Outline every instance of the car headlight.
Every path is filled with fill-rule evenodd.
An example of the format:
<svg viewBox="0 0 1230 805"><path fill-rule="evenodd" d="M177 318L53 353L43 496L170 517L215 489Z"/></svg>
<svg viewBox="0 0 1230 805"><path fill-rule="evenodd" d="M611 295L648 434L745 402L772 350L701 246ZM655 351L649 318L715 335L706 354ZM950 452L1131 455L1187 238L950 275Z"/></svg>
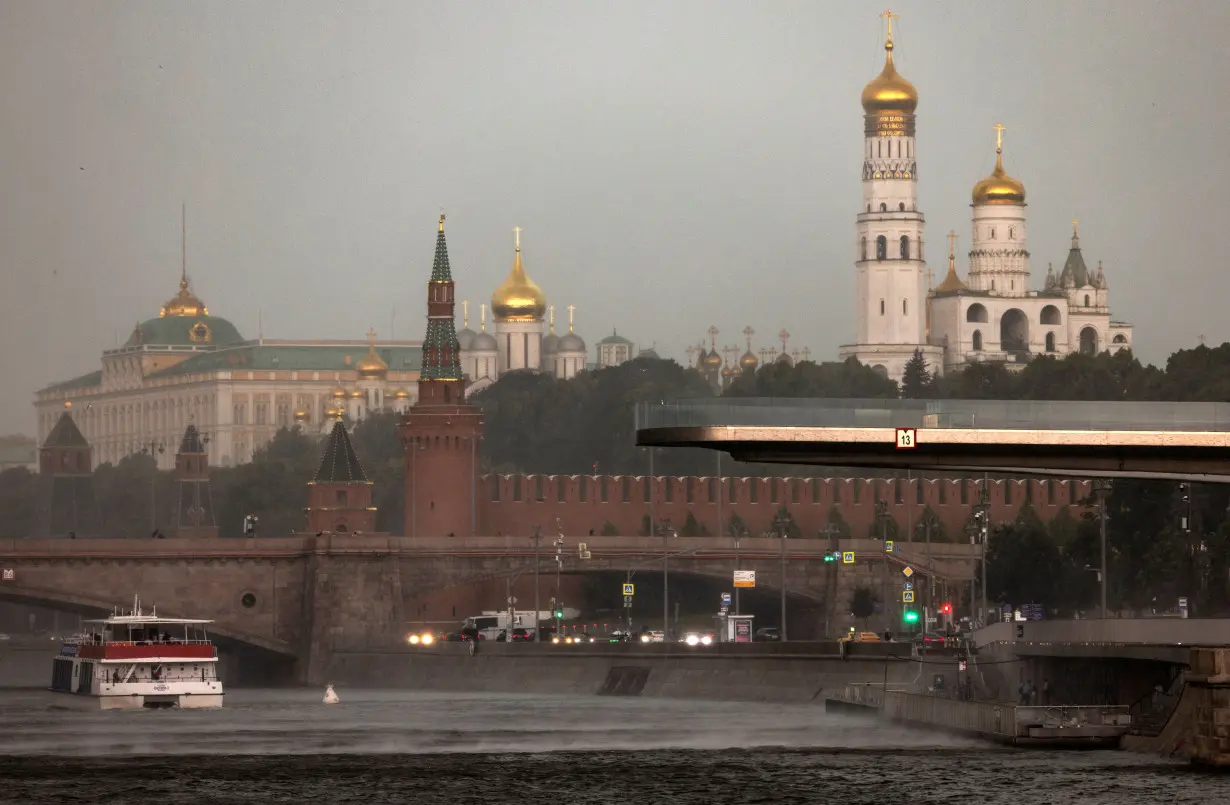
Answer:
<svg viewBox="0 0 1230 805"><path fill-rule="evenodd" d="M695 635L688 635L686 638L686 643L690 646L695 646L700 642L698 637Z"/></svg>
<svg viewBox="0 0 1230 805"><path fill-rule="evenodd" d="M413 634L408 637L408 642L412 645L416 645L420 642L420 638L418 634Z"/></svg>
<svg viewBox="0 0 1230 805"><path fill-rule="evenodd" d="M431 645L434 641L434 636L430 634L426 634L421 637L421 643L424 645Z"/></svg>
<svg viewBox="0 0 1230 805"><path fill-rule="evenodd" d="M642 634L640 639L642 643L649 643L651 640L650 636L647 634Z"/></svg>
<svg viewBox="0 0 1230 805"><path fill-rule="evenodd" d="M554 644L559 644L560 642L560 638L558 637L552 637L551 642Z"/></svg>
<svg viewBox="0 0 1230 805"><path fill-rule="evenodd" d="M700 640L701 644L706 646L711 645L712 641L712 637L709 635L705 635Z"/></svg>

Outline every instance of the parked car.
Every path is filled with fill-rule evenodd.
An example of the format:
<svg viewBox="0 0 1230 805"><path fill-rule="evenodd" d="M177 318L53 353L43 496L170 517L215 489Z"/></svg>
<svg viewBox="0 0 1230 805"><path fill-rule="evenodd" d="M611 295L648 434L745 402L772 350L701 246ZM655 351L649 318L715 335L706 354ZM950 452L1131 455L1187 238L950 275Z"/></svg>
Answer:
<svg viewBox="0 0 1230 805"><path fill-rule="evenodd" d="M776 627L763 627L756 630L753 641L773 642L781 640L780 630Z"/></svg>
<svg viewBox="0 0 1230 805"><path fill-rule="evenodd" d="M873 632L852 632L841 638L841 642L883 642L881 636Z"/></svg>

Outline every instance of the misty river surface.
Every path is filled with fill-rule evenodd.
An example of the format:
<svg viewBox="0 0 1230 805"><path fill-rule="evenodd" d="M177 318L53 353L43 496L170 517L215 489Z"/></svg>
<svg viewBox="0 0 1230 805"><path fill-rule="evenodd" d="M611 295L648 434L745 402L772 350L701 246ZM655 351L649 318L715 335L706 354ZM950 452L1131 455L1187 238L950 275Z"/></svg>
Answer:
<svg viewBox="0 0 1230 805"><path fill-rule="evenodd" d="M621 803L892 803L900 805L931 803L1230 803L1230 777L1192 772L1185 764L1118 752L1047 752L1010 749L880 724L855 716L826 714L820 706L605 697L487 695L341 689L341 704L323 706L320 690L231 690L223 710L85 711L64 708L63 695L37 690L0 690L0 802L7 803L308 803Z"/></svg>

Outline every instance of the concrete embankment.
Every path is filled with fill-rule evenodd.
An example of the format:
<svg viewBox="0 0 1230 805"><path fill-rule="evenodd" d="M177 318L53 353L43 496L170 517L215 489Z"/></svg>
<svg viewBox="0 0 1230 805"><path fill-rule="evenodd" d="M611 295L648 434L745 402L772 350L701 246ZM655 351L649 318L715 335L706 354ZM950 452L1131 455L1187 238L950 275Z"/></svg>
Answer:
<svg viewBox="0 0 1230 805"><path fill-rule="evenodd" d="M58 654L60 646L59 642L43 641L23 641L11 640L0 643L0 687L45 687L50 685L53 659Z"/></svg>
<svg viewBox="0 0 1230 805"><path fill-rule="evenodd" d="M884 681L886 673L890 683L908 684L919 675L918 665L910 660L908 646L885 645L875 655L840 656L836 644L786 644L693 647L667 645L631 646L605 643L579 647L489 644L472 658L461 645L446 644L417 650L335 652L329 673L332 682L353 686L414 689L456 692L492 692L633 696L789 702L823 702L823 692L854 682Z"/></svg>

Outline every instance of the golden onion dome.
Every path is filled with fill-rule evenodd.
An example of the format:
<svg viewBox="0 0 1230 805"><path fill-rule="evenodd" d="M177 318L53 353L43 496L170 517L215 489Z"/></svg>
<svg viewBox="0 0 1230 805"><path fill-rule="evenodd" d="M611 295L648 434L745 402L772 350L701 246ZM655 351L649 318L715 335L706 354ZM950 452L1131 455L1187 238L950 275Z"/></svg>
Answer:
<svg viewBox="0 0 1230 805"><path fill-rule="evenodd" d="M741 357L738 363L743 370L753 370L758 367L759 361L756 355L749 349Z"/></svg>
<svg viewBox="0 0 1230 805"><path fill-rule="evenodd" d="M347 393L343 388L337 386L331 393L331 397L338 399L345 398Z"/></svg>
<svg viewBox="0 0 1230 805"><path fill-rule="evenodd" d="M720 368L723 362L721 356L717 353L715 349L711 349L702 359L703 365L710 369L715 369Z"/></svg>
<svg viewBox="0 0 1230 805"><path fill-rule="evenodd" d="M1002 162L1002 128L1001 126L997 152L996 165L991 175L978 182L972 190L972 202L975 206L991 204L1008 204L1021 205L1025 203L1025 188L1022 182L1006 174Z"/></svg>
<svg viewBox="0 0 1230 805"><path fill-rule="evenodd" d="M160 313L160 317L197 317L210 315L208 310L202 301L189 290L189 283L186 273L182 275L177 294L162 307Z"/></svg>
<svg viewBox="0 0 1230 805"><path fill-rule="evenodd" d="M913 114L917 108L918 96L916 88L896 71L893 59L893 43L890 30L889 36L885 44L886 58L884 67L880 74L865 86L861 96L861 103L867 115L890 113Z"/></svg>
<svg viewBox="0 0 1230 805"><path fill-rule="evenodd" d="M293 417L295 422L307 422L310 418L308 411L300 409L294 412Z"/></svg>
<svg viewBox="0 0 1230 805"><path fill-rule="evenodd" d="M545 294L527 275L523 266L519 243L519 230L518 228L514 264L509 275L491 296L491 307L494 318L498 321L542 322L546 310L546 301Z"/></svg>
<svg viewBox="0 0 1230 805"><path fill-rule="evenodd" d="M361 399L365 396L362 390L356 388L349 393L349 397L353 399Z"/></svg>
<svg viewBox="0 0 1230 805"><path fill-rule="evenodd" d="M388 372L388 365L379 355L375 350L373 342L364 357L357 363L356 368L358 373L361 378L373 378L382 376Z"/></svg>
<svg viewBox="0 0 1230 805"><path fill-rule="evenodd" d="M410 396L408 391L404 388L397 388L393 393L392 397L399 399L404 399Z"/></svg>

